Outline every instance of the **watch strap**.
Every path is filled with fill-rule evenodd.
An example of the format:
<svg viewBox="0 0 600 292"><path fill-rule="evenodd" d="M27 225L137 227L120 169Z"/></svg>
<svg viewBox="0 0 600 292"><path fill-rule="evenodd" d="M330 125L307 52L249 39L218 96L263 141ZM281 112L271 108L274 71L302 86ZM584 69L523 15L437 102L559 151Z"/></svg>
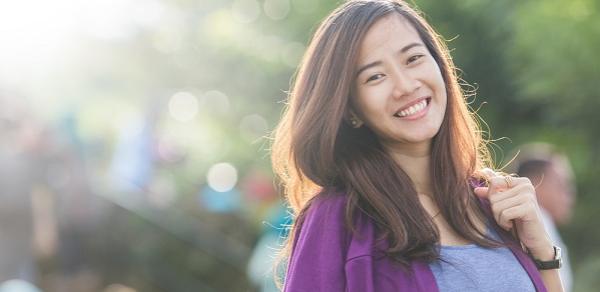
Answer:
<svg viewBox="0 0 600 292"><path fill-rule="evenodd" d="M553 246L554 250L554 259L547 261L542 261L535 258L530 254L530 256L533 260L538 270L544 270L559 269L562 265L562 259L561 250L558 246Z"/></svg>

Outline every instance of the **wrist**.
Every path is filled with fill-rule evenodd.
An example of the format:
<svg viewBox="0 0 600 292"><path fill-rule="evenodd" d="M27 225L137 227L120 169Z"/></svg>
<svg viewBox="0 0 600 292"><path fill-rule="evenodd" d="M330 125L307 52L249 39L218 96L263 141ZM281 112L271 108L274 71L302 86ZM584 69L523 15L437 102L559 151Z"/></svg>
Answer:
<svg viewBox="0 0 600 292"><path fill-rule="evenodd" d="M533 257L539 260L551 260L554 256L554 244L546 233L546 236L540 238L536 240L532 240L525 245L529 254Z"/></svg>
<svg viewBox="0 0 600 292"><path fill-rule="evenodd" d="M555 255L555 253L554 246L550 243L537 247L533 248L528 248L530 254L534 259L542 261L548 261L554 259Z"/></svg>

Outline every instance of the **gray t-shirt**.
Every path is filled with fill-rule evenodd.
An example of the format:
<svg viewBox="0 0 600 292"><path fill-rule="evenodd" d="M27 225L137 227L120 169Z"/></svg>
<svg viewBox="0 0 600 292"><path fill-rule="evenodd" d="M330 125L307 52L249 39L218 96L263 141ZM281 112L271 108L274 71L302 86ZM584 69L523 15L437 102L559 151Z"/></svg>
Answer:
<svg viewBox="0 0 600 292"><path fill-rule="evenodd" d="M440 292L444 292L493 291L497 292L508 291L536 292L531 280L526 271L508 248L504 247L496 248L486 248L473 244L457 246L441 246L440 251L441 260L431 263L430 267L435 277ZM488 231L494 239L499 237L489 227Z"/></svg>

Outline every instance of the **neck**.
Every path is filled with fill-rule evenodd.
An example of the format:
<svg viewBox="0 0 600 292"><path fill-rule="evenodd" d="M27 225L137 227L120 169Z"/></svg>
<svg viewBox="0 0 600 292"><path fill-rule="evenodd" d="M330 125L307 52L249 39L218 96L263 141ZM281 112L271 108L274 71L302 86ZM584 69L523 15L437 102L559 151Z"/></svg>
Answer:
<svg viewBox="0 0 600 292"><path fill-rule="evenodd" d="M430 145L424 145L410 147L406 145L389 145L385 147L394 160L406 173L414 183L417 193L429 196L432 195L432 191L430 175Z"/></svg>

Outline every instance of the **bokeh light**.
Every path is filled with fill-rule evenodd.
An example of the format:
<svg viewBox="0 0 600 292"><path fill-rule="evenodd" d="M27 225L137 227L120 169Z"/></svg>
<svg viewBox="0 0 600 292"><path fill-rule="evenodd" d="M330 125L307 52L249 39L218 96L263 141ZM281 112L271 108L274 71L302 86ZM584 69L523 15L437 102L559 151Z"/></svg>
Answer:
<svg viewBox="0 0 600 292"><path fill-rule="evenodd" d="M237 170L232 164L223 162L224 163L218 163L210 167L207 176L207 182L210 187L215 190L219 192L227 192L233 189L237 182L238 178L237 174Z"/></svg>
<svg viewBox="0 0 600 292"><path fill-rule="evenodd" d="M290 10L290 5L289 0L265 0L263 5L265 13L268 17L274 20L281 20L285 18L289 14Z"/></svg>
<svg viewBox="0 0 600 292"><path fill-rule="evenodd" d="M197 98L192 94L188 92L179 92L174 94L169 101L169 113L172 118L178 121L183 122L189 122L195 118L199 110L199 103Z"/></svg>
<svg viewBox="0 0 600 292"><path fill-rule="evenodd" d="M216 90L211 90L204 93L203 97L206 105L212 108L216 113L227 114L230 110L230 106L229 97L224 93L220 91Z"/></svg>

